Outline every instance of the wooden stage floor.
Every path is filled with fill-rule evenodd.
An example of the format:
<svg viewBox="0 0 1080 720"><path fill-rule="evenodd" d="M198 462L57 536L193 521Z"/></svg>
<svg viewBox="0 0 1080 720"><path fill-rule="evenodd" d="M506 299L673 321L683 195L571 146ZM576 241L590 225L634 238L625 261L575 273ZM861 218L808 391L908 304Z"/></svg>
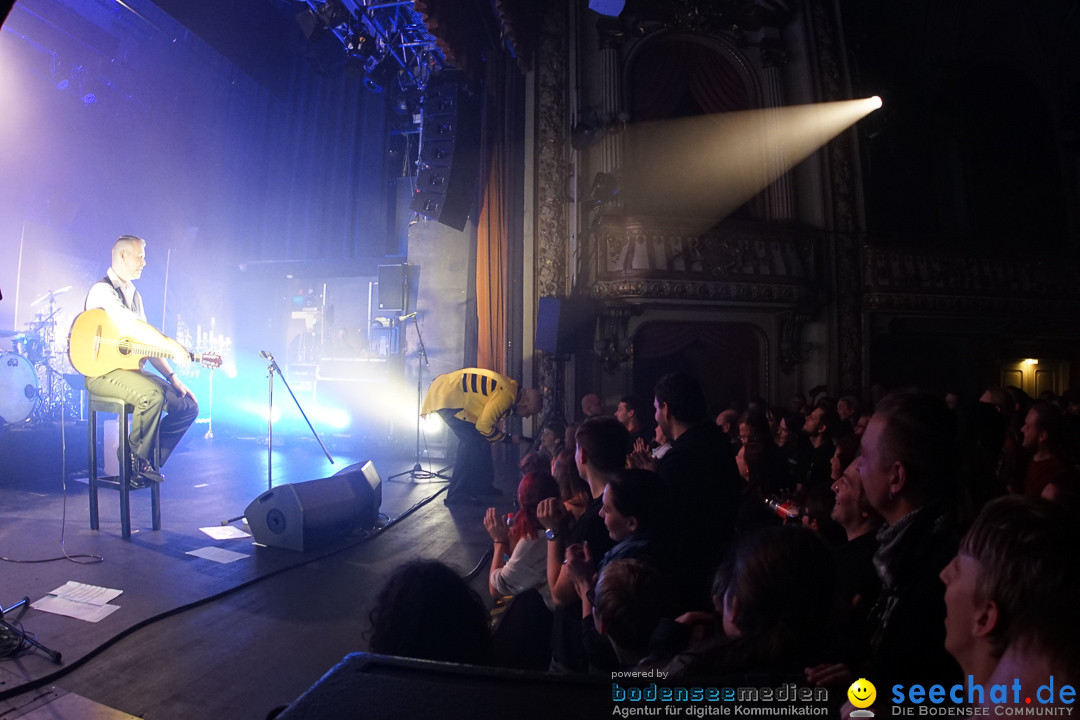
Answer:
<svg viewBox="0 0 1080 720"><path fill-rule="evenodd" d="M150 530L149 491L133 494L131 540L121 539L117 492L102 490L100 531L90 531L85 470L85 426L76 425L65 432L66 452L57 427L0 428L0 605L7 608L25 596L34 602L68 581L120 589L119 609L97 624L27 608L13 611L5 619L18 622L46 646L63 654L63 665L55 665L38 649L0 662L0 720L22 717L89 718L83 698L122 713L152 720L203 718L257 719L296 698L349 652L368 649L363 635L375 595L391 570L414 558L439 558L464 575L475 567L490 547L479 506L443 506L442 483L387 478L413 467L415 448L361 446L344 437L326 442L336 461L332 466L312 439L274 436L273 485L324 478L355 463L372 459L383 480L381 512L392 524L365 540L359 532L305 553L253 545L251 540L213 540L199 529L242 514L248 503L268 488L266 439L218 436L208 441L195 426L166 466L162 497L162 530ZM514 457L500 463L500 512L511 511L517 478ZM187 553L209 547L229 549L245 557L225 565ZM486 572L479 572L471 583L486 598ZM102 558L87 564L87 554Z"/></svg>

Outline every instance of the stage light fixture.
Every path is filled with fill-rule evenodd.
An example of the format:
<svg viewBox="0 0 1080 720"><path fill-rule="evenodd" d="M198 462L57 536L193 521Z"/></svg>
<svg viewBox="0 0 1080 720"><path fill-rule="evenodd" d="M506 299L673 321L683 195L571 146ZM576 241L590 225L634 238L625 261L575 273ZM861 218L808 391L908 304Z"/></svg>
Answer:
<svg viewBox="0 0 1080 720"><path fill-rule="evenodd" d="M612 17L618 17L624 9L625 5L625 0L590 0L589 4L589 8L601 15Z"/></svg>

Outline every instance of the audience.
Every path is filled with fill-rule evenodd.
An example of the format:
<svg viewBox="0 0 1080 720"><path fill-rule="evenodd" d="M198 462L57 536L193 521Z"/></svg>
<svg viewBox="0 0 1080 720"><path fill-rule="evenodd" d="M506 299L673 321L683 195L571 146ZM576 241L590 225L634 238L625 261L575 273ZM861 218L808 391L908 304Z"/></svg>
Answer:
<svg viewBox="0 0 1080 720"><path fill-rule="evenodd" d="M370 651L374 653L438 661L480 665L491 665L494 658L492 637L489 630L488 611L480 597L456 572L440 562L425 560L410 562L398 568L390 575L378 596L369 617L371 626L368 636Z"/></svg>
<svg viewBox="0 0 1080 720"><path fill-rule="evenodd" d="M671 445L670 440L665 434L663 429L660 425L656 425L654 431L654 437L648 452L652 459L659 461L670 449ZM638 450L637 445L634 450Z"/></svg>
<svg viewBox="0 0 1080 720"><path fill-rule="evenodd" d="M1011 483L1003 462L1003 451L1007 430L1005 418L993 405L985 402L978 402L969 407L963 407L956 411L961 421L962 440L961 461L967 463L968 469L967 477L968 493L972 503L971 514L995 497L1006 494Z"/></svg>
<svg viewBox="0 0 1080 720"><path fill-rule="evenodd" d="M544 529L537 517L537 506L542 500L559 497L559 489L554 479L546 472L532 472L522 477L517 490L517 511L512 517L509 526L493 507L487 509L483 523L494 544L489 574L489 593L496 599L506 596L515 596L532 589L538 590L548 606L553 607L547 582L546 567L547 553L546 542L540 534Z"/></svg>
<svg viewBox="0 0 1080 720"><path fill-rule="evenodd" d="M740 473L747 482L749 493L760 499L765 497L785 494L794 489L788 469L787 459L781 449L773 442L766 417L760 412L748 411L739 419L738 428L741 446L736 458Z"/></svg>
<svg viewBox="0 0 1080 720"><path fill-rule="evenodd" d="M565 437L566 429L563 423L556 421L550 421L544 425L540 435L537 453L545 456L549 463L553 461L564 448Z"/></svg>
<svg viewBox="0 0 1080 720"><path fill-rule="evenodd" d="M634 668L649 654L651 647L650 641L661 622L678 616L677 602L668 577L653 565L634 559L625 558L611 561L601 571L595 586L591 617L585 619L587 637L589 622L594 623L595 632L607 638L616 655L620 669Z"/></svg>
<svg viewBox="0 0 1080 720"><path fill-rule="evenodd" d="M582 415L585 420L598 417L602 417L606 414L606 410L599 395L592 393L588 393L582 397L581 404Z"/></svg>
<svg viewBox="0 0 1080 720"><path fill-rule="evenodd" d="M537 510L538 519L546 527L547 549L547 576L555 609L552 643L553 648L552 671L586 672L589 665L581 634L582 605L570 573L564 564L567 546L587 544L594 556L602 557L613 545L601 514L604 490L610 481L625 467L628 431L612 417L598 417L585 421L578 429L576 437L576 461L578 472L589 485L592 498L582 515L575 521L558 498L550 498L541 502Z"/></svg>
<svg viewBox="0 0 1080 720"><path fill-rule="evenodd" d="M859 451L860 437L852 433L837 438L835 442L835 451L831 460L830 471L830 476L833 483L839 480L846 469L853 463Z"/></svg>
<svg viewBox="0 0 1080 720"><path fill-rule="evenodd" d="M528 452L523 456L519 462L519 471L523 477L530 474L537 473L550 473L552 462L551 458L548 458L545 453L539 452Z"/></svg>
<svg viewBox="0 0 1080 720"><path fill-rule="evenodd" d="M720 412L715 419L715 423L723 432L727 439L733 455L736 453L739 447L738 436L738 421L740 416L738 411L732 408L728 408Z"/></svg>
<svg viewBox="0 0 1080 720"><path fill-rule="evenodd" d="M825 685L841 693L859 676L894 684L949 687L966 676L985 686L1022 677L1026 687L1080 682L1080 555L1074 551L1071 511L1079 493L1072 434L1063 430L1064 411L1078 395L1048 396L1033 404L1017 389L989 387L978 403L946 405L943 397L912 389L878 397L872 413L862 413L856 396L840 397L835 414L824 396L806 418L798 411L783 415L774 434L760 402L737 419L725 412L718 418L738 434L740 450L732 457L728 433L708 419L706 400L696 379L679 373L663 377L654 386L655 440L651 445L641 433L649 426L633 396L622 397L614 417L589 418L550 463L551 478L536 459L523 459L517 510L510 525L491 508L483 521L495 547L488 578L491 596L516 595L535 587L554 610L549 669L554 672L605 672L638 668L663 669L677 677L761 686L790 682ZM476 615L477 596L445 565L416 563L395 572L372 614L372 651L480 664L492 662L491 637ZM793 497L803 523L781 525L761 500ZM439 620L415 593L438 597Z"/></svg>
<svg viewBox="0 0 1080 720"><path fill-rule="evenodd" d="M784 415L780 421L777 433L777 443L787 459L789 476L789 485L793 487L802 481L809 469L811 450L809 440L803 431L805 419L801 413L796 412Z"/></svg>
<svg viewBox="0 0 1080 720"><path fill-rule="evenodd" d="M1054 626L1053 633L1075 636L1075 611L1080 598L1080 565L1075 544L1075 520L1065 508L1047 500L1014 495L994 500L984 508L964 537L957 554L940 575L946 587L944 598L947 609L945 647L974 682L987 685L1006 649L1016 641L1019 647L1028 628ZM1071 675L1075 680L1077 668L1074 664ZM1068 653L1076 658L1075 648ZM1065 682L1059 673L1055 679Z"/></svg>
<svg viewBox="0 0 1080 720"><path fill-rule="evenodd" d="M628 452L632 452L638 440L648 442L653 436L653 431L647 420L647 416L643 414L642 403L634 396L624 396L620 400L614 416L628 430L630 437L630 443L628 447Z"/></svg>
<svg viewBox="0 0 1080 720"><path fill-rule="evenodd" d="M1062 455L1063 428L1062 413L1054 404L1040 401L1033 404L1027 413L1021 429L1021 447L1029 456L1023 480L1018 489L1024 494L1034 497L1040 496L1048 485L1063 487L1072 484L1073 470Z"/></svg>
<svg viewBox="0 0 1080 720"><path fill-rule="evenodd" d="M573 545L567 548L566 564L573 578L580 599L585 600L585 596L593 587L597 572L602 571L606 564L615 560L631 558L661 567L666 566L668 546L663 520L666 507L666 489L662 479L652 471L638 469L624 469L610 480L604 490L600 513L610 538L615 543L597 563L591 548L585 545Z"/></svg>
<svg viewBox="0 0 1080 720"><path fill-rule="evenodd" d="M565 509L571 516L571 522L576 522L585 511L592 498L589 485L578 473L574 450L563 450L552 463L552 473L559 489L559 497L562 501Z"/></svg>
<svg viewBox="0 0 1080 720"><path fill-rule="evenodd" d="M750 684L746 679L753 678L753 685L777 684L801 676L803 668L824 656L828 646L829 620L834 603L833 586L835 567L828 548L814 532L797 525L785 525L762 529L740 539L735 547L732 560L717 572L713 590L713 603L721 618L722 630L695 641L662 667L675 678L714 678L735 684Z"/></svg>
<svg viewBox="0 0 1080 720"><path fill-rule="evenodd" d="M873 559L882 583L879 597L869 614L872 676L888 678L891 683L949 684L960 679L959 669L944 648L944 590L939 574L955 553L958 541L954 521L955 492L951 486L956 476L956 421L941 399L917 390L889 394L879 402L861 441L862 455L857 464L867 500L885 521L877 536L879 547Z"/></svg>
<svg viewBox="0 0 1080 720"><path fill-rule="evenodd" d="M720 427L708 421L706 400L697 380L685 374L677 373L663 376L654 387L655 420L671 443L669 451L655 463L656 471L667 483L670 502L668 521L673 527L673 540L680 549L677 568L672 569L684 591L687 608L707 607L709 578L732 542L742 494L742 484L733 455L725 450L727 439Z"/></svg>
<svg viewBox="0 0 1080 720"><path fill-rule="evenodd" d="M611 478L603 492L603 503L600 513L610 538L616 544L597 561L588 543L570 545L566 550L565 564L582 605L583 630L587 635L593 607L591 597L599 574L609 563L624 559L633 559L659 569L669 567L668 542L662 526L662 519L667 505L665 501L665 485L660 477L648 470L626 469ZM602 670L616 669L611 645L590 643L585 637L590 667ZM675 590L669 579L668 589L674 596Z"/></svg>
<svg viewBox="0 0 1080 720"><path fill-rule="evenodd" d="M801 523L821 535L830 547L835 547L846 543L846 533L843 527L833 520L832 513L835 503L835 497L833 491L830 487L815 487L806 492L803 498L801 512Z"/></svg>
<svg viewBox="0 0 1080 720"><path fill-rule="evenodd" d="M835 451L834 437L840 435L841 422L835 412L823 404L819 404L807 417L802 430L809 439L809 461L805 474L798 482L799 489L803 490L817 486L829 486L831 479L832 457ZM802 465L808 464L804 459Z"/></svg>
<svg viewBox="0 0 1080 720"><path fill-rule="evenodd" d="M862 414L861 403L858 398L853 395L847 395L838 399L836 405L836 411L838 419L845 425L845 430L836 434L839 436L853 431L857 421Z"/></svg>
<svg viewBox="0 0 1080 720"><path fill-rule="evenodd" d="M873 559L878 547L876 534L883 520L866 498L857 464L853 461L831 486L835 496L831 517L844 530L846 541L835 548L838 568L838 590L842 603L856 615L865 618L877 598L880 588L880 582L873 564Z"/></svg>

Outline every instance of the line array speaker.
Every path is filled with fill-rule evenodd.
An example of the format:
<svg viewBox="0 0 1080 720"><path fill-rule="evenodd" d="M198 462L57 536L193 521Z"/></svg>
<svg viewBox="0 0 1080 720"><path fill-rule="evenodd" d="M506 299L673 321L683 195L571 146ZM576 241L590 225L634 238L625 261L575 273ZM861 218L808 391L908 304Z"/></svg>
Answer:
<svg viewBox="0 0 1080 720"><path fill-rule="evenodd" d="M422 142L417 183L410 206L413 211L460 231L463 230L474 204L479 165L480 125L480 98L466 89L464 83L454 80L445 80L428 86L423 101L424 123L422 129Z"/></svg>

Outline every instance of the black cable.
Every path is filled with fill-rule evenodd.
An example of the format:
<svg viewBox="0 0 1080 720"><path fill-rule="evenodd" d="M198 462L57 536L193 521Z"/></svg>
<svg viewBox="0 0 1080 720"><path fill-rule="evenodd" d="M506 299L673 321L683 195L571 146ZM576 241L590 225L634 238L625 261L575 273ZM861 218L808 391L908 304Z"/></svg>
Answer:
<svg viewBox="0 0 1080 720"><path fill-rule="evenodd" d="M474 568L471 571L463 577L467 581L471 581L483 568L486 565L491 561L494 550L492 549L488 549Z"/></svg>
<svg viewBox="0 0 1080 720"><path fill-rule="evenodd" d="M229 596L235 593L286 572L324 559L350 549L381 534L433 500L446 490L445 486L432 495L418 502L380 528L332 552L316 555L300 563L279 569L209 596L145 619L125 629L59 670L26 683L0 692L0 702L4 700L55 682L86 663L116 643L142 629L159 621Z"/></svg>
<svg viewBox="0 0 1080 720"><path fill-rule="evenodd" d="M21 624L17 622L8 622L17 632L13 632L6 627L0 626L0 657L15 657L30 646L27 642L25 638L26 633Z"/></svg>
<svg viewBox="0 0 1080 720"><path fill-rule="evenodd" d="M103 562L103 557L92 554L78 554L72 555L67 552L65 539L66 533L67 500L66 467L66 436L64 420L66 416L66 406L63 392L60 392L60 417L61 463L62 511L60 545L64 556L32 560L22 560L0 556L0 561L18 564L32 564L45 563L66 560L79 564L89 565ZM47 366L46 377L49 384L49 392L51 396L53 386L53 379L49 373L54 372L51 367Z"/></svg>
<svg viewBox="0 0 1080 720"><path fill-rule="evenodd" d="M18 564L33 564L53 562L63 560L69 560L81 564L96 564L104 561L101 556L89 554L82 554L70 555L65 552L65 555L48 558L29 560L17 559L0 556L0 561ZM88 561L83 559L93 559Z"/></svg>

